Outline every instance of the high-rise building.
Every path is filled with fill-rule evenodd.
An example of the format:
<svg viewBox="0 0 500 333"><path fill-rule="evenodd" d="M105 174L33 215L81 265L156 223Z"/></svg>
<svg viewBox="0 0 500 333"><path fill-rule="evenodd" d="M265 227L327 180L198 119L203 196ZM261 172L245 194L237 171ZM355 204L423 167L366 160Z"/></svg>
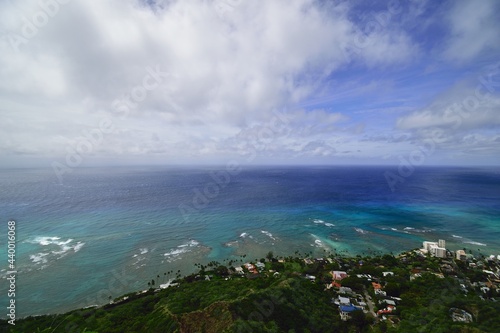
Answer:
<svg viewBox="0 0 500 333"><path fill-rule="evenodd" d="M432 246L438 246L438 243L434 242L432 242L424 241L423 244L423 249L427 250L425 251L430 251Z"/></svg>
<svg viewBox="0 0 500 333"><path fill-rule="evenodd" d="M446 249L442 247L435 247L432 249L433 255L434 257L445 258L446 256Z"/></svg>

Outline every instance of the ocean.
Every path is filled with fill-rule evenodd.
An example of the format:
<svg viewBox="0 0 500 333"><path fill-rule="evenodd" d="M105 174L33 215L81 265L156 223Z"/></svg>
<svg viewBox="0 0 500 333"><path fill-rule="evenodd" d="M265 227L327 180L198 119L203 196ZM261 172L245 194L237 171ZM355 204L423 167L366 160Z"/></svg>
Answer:
<svg viewBox="0 0 500 333"><path fill-rule="evenodd" d="M419 167L392 190L383 174L387 171L397 172L395 167L225 167L144 167L78 168L65 175L61 184L51 169L0 170L0 214L2 222L0 237L1 278L6 280L7 264L7 221L16 220L16 264L16 311L18 317L57 312L108 302L110 296L114 298L128 292L148 289L148 283L155 279L155 286L173 279L179 273L185 275L196 270L195 264L228 259L244 262L261 258L271 251L277 256L310 253L316 257L334 253L345 255L395 253L421 247L422 241L445 239L447 248L453 250L465 248L486 255L500 255L500 168ZM7 284L4 280L1 291L0 303L7 307Z"/></svg>

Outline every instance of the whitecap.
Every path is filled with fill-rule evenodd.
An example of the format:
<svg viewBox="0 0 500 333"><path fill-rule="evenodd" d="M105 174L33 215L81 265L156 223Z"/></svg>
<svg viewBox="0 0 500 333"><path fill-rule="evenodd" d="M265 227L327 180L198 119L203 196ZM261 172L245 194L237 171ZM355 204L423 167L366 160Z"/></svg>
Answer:
<svg viewBox="0 0 500 333"><path fill-rule="evenodd" d="M360 228L354 228L355 231L362 234L367 234L368 232Z"/></svg>
<svg viewBox="0 0 500 333"><path fill-rule="evenodd" d="M248 233L244 232L242 233L241 233L239 237L242 238L244 238L248 236Z"/></svg>
<svg viewBox="0 0 500 333"><path fill-rule="evenodd" d="M464 241L464 243L475 245L482 246L486 246L488 245L483 243L472 241Z"/></svg>
<svg viewBox="0 0 500 333"><path fill-rule="evenodd" d="M276 240L270 232L263 230L261 230L261 234L262 233L266 235L273 240Z"/></svg>
<svg viewBox="0 0 500 333"><path fill-rule="evenodd" d="M146 248L140 248L139 250L141 255L148 253L148 249Z"/></svg>
<svg viewBox="0 0 500 333"><path fill-rule="evenodd" d="M413 230L416 228L410 227L405 227L404 230Z"/></svg>
<svg viewBox="0 0 500 333"><path fill-rule="evenodd" d="M326 223L322 220L318 219L314 219L313 222L314 223L319 224L323 224Z"/></svg>
<svg viewBox="0 0 500 333"><path fill-rule="evenodd" d="M462 236L454 235L451 236L454 238L460 238L458 239L464 238Z"/></svg>
<svg viewBox="0 0 500 333"><path fill-rule="evenodd" d="M183 249L175 249L173 250L172 250L164 254L164 256L177 256L183 253L187 252L187 250Z"/></svg>
<svg viewBox="0 0 500 333"><path fill-rule="evenodd" d="M38 245L46 246L52 244L61 238L59 237L53 237L41 236L37 236L32 240L28 240L29 243L40 244Z"/></svg>
<svg viewBox="0 0 500 333"><path fill-rule="evenodd" d="M73 249L75 253L79 251L85 244L84 242L78 242L73 248Z"/></svg>
<svg viewBox="0 0 500 333"><path fill-rule="evenodd" d="M191 240L186 243L178 246L179 248L188 247L193 247L199 245L199 242L198 242L194 240Z"/></svg>
<svg viewBox="0 0 500 333"><path fill-rule="evenodd" d="M195 240L191 240L186 243L180 245L175 248L164 254L165 257L176 258L171 260L173 260L180 259L180 255L191 251L190 248L195 247L199 245L199 242Z"/></svg>
<svg viewBox="0 0 500 333"><path fill-rule="evenodd" d="M40 263L44 264L48 262L48 259L45 257L49 255L49 253L38 253L34 255L30 255L29 257L32 261L34 263Z"/></svg>
<svg viewBox="0 0 500 333"><path fill-rule="evenodd" d="M54 242L52 243L59 246L63 246L62 247L72 242L74 240L72 239L67 239L69 240L58 242Z"/></svg>
<svg viewBox="0 0 500 333"><path fill-rule="evenodd" d="M334 227L335 225L331 223L325 223L325 226L330 227Z"/></svg>

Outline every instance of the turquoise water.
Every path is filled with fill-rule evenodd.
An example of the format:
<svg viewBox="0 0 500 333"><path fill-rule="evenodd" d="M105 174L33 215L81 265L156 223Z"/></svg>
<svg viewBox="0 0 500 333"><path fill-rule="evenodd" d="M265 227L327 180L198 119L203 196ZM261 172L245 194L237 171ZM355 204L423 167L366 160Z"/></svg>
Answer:
<svg viewBox="0 0 500 333"><path fill-rule="evenodd" d="M251 260L263 257L270 249L277 255L292 255L295 251L310 252L317 256L334 251L347 255L395 252L420 247L423 240L445 239L450 250L465 248L486 254L500 254L500 169L444 168L420 168L392 193L384 177L385 168L268 167L244 168L237 175L219 178L219 186L214 181L212 172L221 172L218 168L143 168L76 169L60 184L51 170L4 170L0 172L0 204L5 238L0 239L0 255L6 259L6 223L10 218L17 221L18 316L55 312L107 302L109 296L115 297L130 291L146 289L148 280L163 283L174 277L178 269L185 275L195 270L194 264L224 259ZM0 304L7 304L6 291L0 294ZM0 273L5 278L7 260ZM198 196L206 190L205 200Z"/></svg>

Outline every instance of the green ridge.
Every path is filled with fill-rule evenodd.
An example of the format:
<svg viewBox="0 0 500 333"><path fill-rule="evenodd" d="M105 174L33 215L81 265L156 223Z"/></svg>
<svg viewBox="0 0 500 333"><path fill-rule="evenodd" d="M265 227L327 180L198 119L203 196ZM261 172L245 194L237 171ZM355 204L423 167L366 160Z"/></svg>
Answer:
<svg viewBox="0 0 500 333"><path fill-rule="evenodd" d="M104 306L77 310L57 315L48 315L18 319L13 326L3 319L0 323L0 332L41 332L45 333L70 332L102 333L125 332L288 332L498 332L500 325L500 302L494 302L498 294L492 277L484 273L483 269L498 270L498 262L484 259L467 259L476 264L481 262L481 268L457 260L426 257L415 252L409 252L396 257L390 255L349 258L331 256L328 260L306 260L296 257L282 258L281 262L270 256L258 275L247 271L242 275L217 263L211 265L216 269L208 270L204 266L199 273L176 280L180 284L161 290L150 289L146 292L125 295ZM342 321L339 314L339 307L332 302L339 296L349 297L356 306L360 300L367 302L373 301L374 310L383 309L388 305L382 300L396 297L396 309L382 319L381 315L374 317L366 306L366 311L354 311L347 321ZM345 270L350 276L340 281L343 286L351 288L358 296L339 294L336 288L325 289L332 281L331 270ZM452 308L463 310L471 314L473 321L469 323L454 322L450 314ZM372 285L373 280L381 283L387 297L376 295ZM487 293L479 289L482 282L492 286ZM371 281L356 274L371 274ZM306 274L315 275L315 281L310 281ZM385 271L392 271L394 275L383 276Z"/></svg>

